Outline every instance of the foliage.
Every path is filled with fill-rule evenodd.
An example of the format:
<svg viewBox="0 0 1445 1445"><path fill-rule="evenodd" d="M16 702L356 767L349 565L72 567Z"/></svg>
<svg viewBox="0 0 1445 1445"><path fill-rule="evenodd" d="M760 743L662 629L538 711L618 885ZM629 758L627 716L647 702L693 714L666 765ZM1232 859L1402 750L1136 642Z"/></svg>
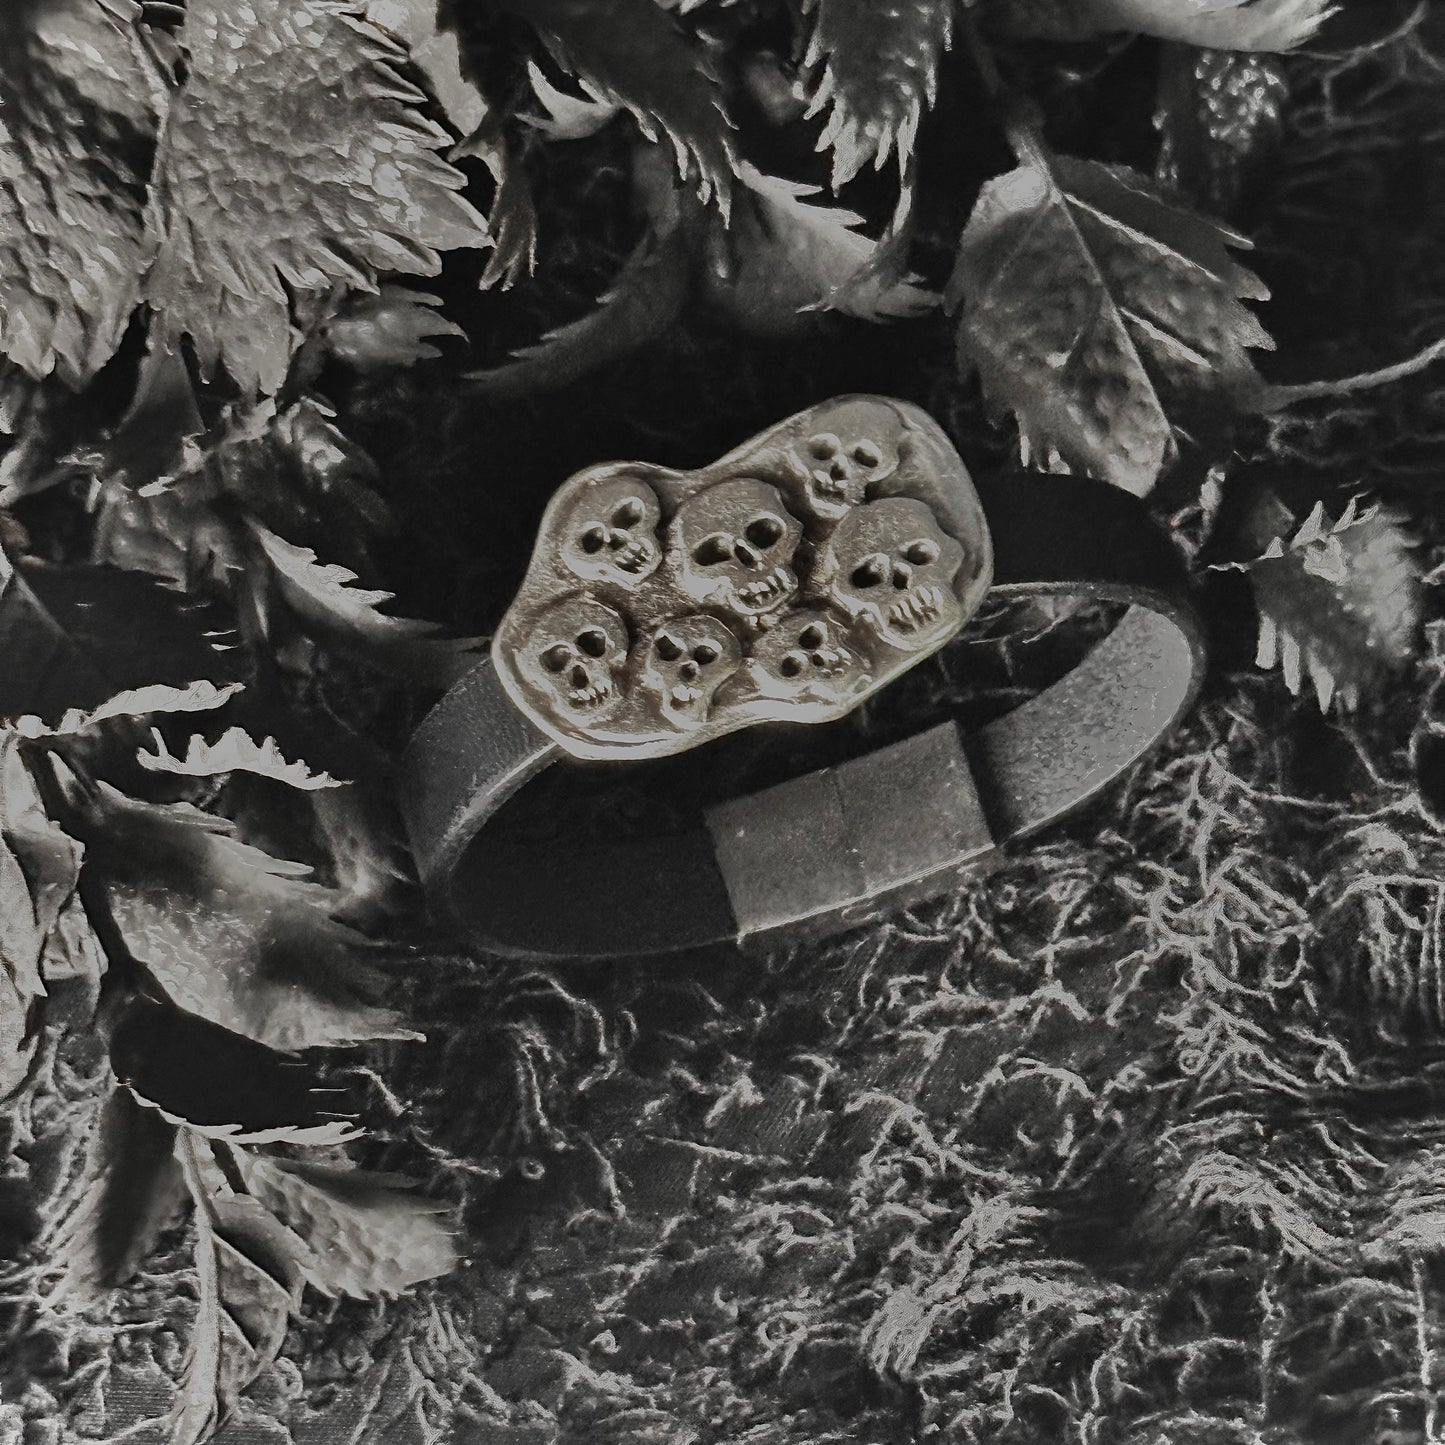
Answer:
<svg viewBox="0 0 1445 1445"><path fill-rule="evenodd" d="M330 1393L356 1439L676 1440L1275 1440L1439 1434L1440 1068L1445 946L1439 389L1445 294L1430 146L1445 154L1436 91L1445 30L1413 0L550 0L19 0L0 19L0 1114L10 1160L0 1175L1 1435L124 1439L151 1413L181 1443L256 1411L277 1431ZM393 801L395 754L431 699L474 665L557 477L612 452L674 462L717 453L784 410L838 390L888 390L929 405L976 468L1087 471L1144 497L1192 560L1218 662L1187 734L1083 827L926 910L776 959L575 976L447 957L416 896ZM1004 696L1027 681L1027 644L970 652ZM287 1400L292 1356L320 1378L342 1354L364 1361ZM1398 267L1380 258L1381 219L1409 215ZM460 1199L477 1262L450 1280Z"/></svg>

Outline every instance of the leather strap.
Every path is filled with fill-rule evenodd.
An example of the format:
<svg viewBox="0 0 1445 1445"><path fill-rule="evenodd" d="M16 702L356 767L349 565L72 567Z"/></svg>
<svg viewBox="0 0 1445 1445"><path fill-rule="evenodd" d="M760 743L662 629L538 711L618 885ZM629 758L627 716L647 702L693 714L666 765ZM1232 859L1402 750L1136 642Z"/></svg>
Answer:
<svg viewBox="0 0 1445 1445"><path fill-rule="evenodd" d="M1110 785L1170 729L1197 691L1205 660L1180 558L1137 499L1105 483L1068 476L1026 472L978 482L995 549L993 596L1073 595L1131 605L1116 628L1063 680L967 738L953 721L862 756L709 809L664 837L587 839L571 828L562 838L532 843L487 825L506 801L565 754L510 703L488 660L457 684L421 724L403 759L401 799L423 882L438 908L489 952L526 957L592 958L668 952L810 925L833 930L913 899L939 894L963 871L983 866L1000 844L1032 835ZM616 768L565 759L571 768Z"/></svg>

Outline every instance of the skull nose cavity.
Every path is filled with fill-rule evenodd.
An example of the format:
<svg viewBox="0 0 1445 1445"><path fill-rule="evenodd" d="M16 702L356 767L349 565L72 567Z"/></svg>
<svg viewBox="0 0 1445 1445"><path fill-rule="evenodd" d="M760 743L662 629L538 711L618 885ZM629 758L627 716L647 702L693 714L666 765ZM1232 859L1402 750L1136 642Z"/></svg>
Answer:
<svg viewBox="0 0 1445 1445"><path fill-rule="evenodd" d="M913 574L913 568L909 563L900 561L893 567L892 580L894 588L900 590L906 590L910 587Z"/></svg>
<svg viewBox="0 0 1445 1445"><path fill-rule="evenodd" d="M573 688L580 691L588 686L589 680L588 670L581 663L577 663L572 668L570 676L570 683Z"/></svg>
<svg viewBox="0 0 1445 1445"><path fill-rule="evenodd" d="M688 683L695 682L700 674L700 668L696 662L689 660L684 662L679 666L678 675L681 680Z"/></svg>
<svg viewBox="0 0 1445 1445"><path fill-rule="evenodd" d="M744 539L739 539L734 548L734 557L740 565L749 570L756 570L762 563L762 554L753 547Z"/></svg>

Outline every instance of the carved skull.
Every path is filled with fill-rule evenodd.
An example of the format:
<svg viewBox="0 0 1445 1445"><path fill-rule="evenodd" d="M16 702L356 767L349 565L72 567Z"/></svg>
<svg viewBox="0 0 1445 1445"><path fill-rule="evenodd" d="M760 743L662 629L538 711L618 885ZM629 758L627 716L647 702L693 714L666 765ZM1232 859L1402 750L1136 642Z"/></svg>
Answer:
<svg viewBox="0 0 1445 1445"><path fill-rule="evenodd" d="M805 609L790 613L757 641L753 651L756 684L765 695L791 700L839 703L865 691L870 680L866 662L846 641L841 624L820 609Z"/></svg>
<svg viewBox="0 0 1445 1445"><path fill-rule="evenodd" d="M891 476L900 463L895 440L880 428L878 440L861 435L846 441L834 432L818 432L802 444L796 456L804 473L807 497L815 515L826 520L835 520L864 501L868 487Z"/></svg>
<svg viewBox="0 0 1445 1445"><path fill-rule="evenodd" d="M578 721L599 719L613 710L623 700L619 682L628 649L627 627L618 613L605 605L581 595L573 595L544 610L517 661L526 680L548 698L560 716Z"/></svg>
<svg viewBox="0 0 1445 1445"><path fill-rule="evenodd" d="M723 605L747 619L758 619L777 611L795 596L799 583L791 564L802 533L802 524L788 512L777 488L751 477L722 482L697 494L681 506L673 522L673 537L679 556L679 577L684 590L697 601Z"/></svg>
<svg viewBox="0 0 1445 1445"><path fill-rule="evenodd" d="M735 635L722 621L707 615L695 615L667 620L656 629L646 643L643 683L657 695L665 719L679 727L698 726L707 719L714 696L721 685L736 673L741 665L741 646Z"/></svg>
<svg viewBox="0 0 1445 1445"><path fill-rule="evenodd" d="M886 642L908 651L932 646L961 625L964 614L952 586L965 557L961 544L941 531L931 509L922 502L906 497L891 497L856 508L841 521L831 539L822 566L833 597L851 616L863 618Z"/></svg>
<svg viewBox="0 0 1445 1445"><path fill-rule="evenodd" d="M583 580L635 587L656 571L663 555L657 535L661 512L658 500L651 487L636 479L621 477L587 478L562 497L557 521L561 531L560 554L567 569Z"/></svg>

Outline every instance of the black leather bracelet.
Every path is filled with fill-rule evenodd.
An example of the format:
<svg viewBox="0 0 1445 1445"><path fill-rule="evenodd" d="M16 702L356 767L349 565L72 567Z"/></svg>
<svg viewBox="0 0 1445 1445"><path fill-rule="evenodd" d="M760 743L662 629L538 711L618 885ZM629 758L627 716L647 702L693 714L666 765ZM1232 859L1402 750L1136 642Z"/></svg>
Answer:
<svg viewBox="0 0 1445 1445"><path fill-rule="evenodd" d="M564 483L545 514L531 571L495 638L492 656L455 686L421 724L404 757L402 802L422 879L438 909L490 952L528 957L632 957L760 936L800 925L839 929L899 904L940 893L963 871L984 866L1000 845L1035 833L1112 783L1168 731L1194 696L1205 661L1178 554L1135 498L1100 481L1028 472L974 484L942 431L918 408L880 398L848 397L790 418L709 467L690 474L628 463L590 469ZM995 597L1071 595L1129 605L1120 622L1067 677L968 737L952 720L849 761L704 809L662 837L521 839L486 826L506 801L555 762L588 769L674 753L756 721L837 718L956 634L986 592Z"/></svg>

